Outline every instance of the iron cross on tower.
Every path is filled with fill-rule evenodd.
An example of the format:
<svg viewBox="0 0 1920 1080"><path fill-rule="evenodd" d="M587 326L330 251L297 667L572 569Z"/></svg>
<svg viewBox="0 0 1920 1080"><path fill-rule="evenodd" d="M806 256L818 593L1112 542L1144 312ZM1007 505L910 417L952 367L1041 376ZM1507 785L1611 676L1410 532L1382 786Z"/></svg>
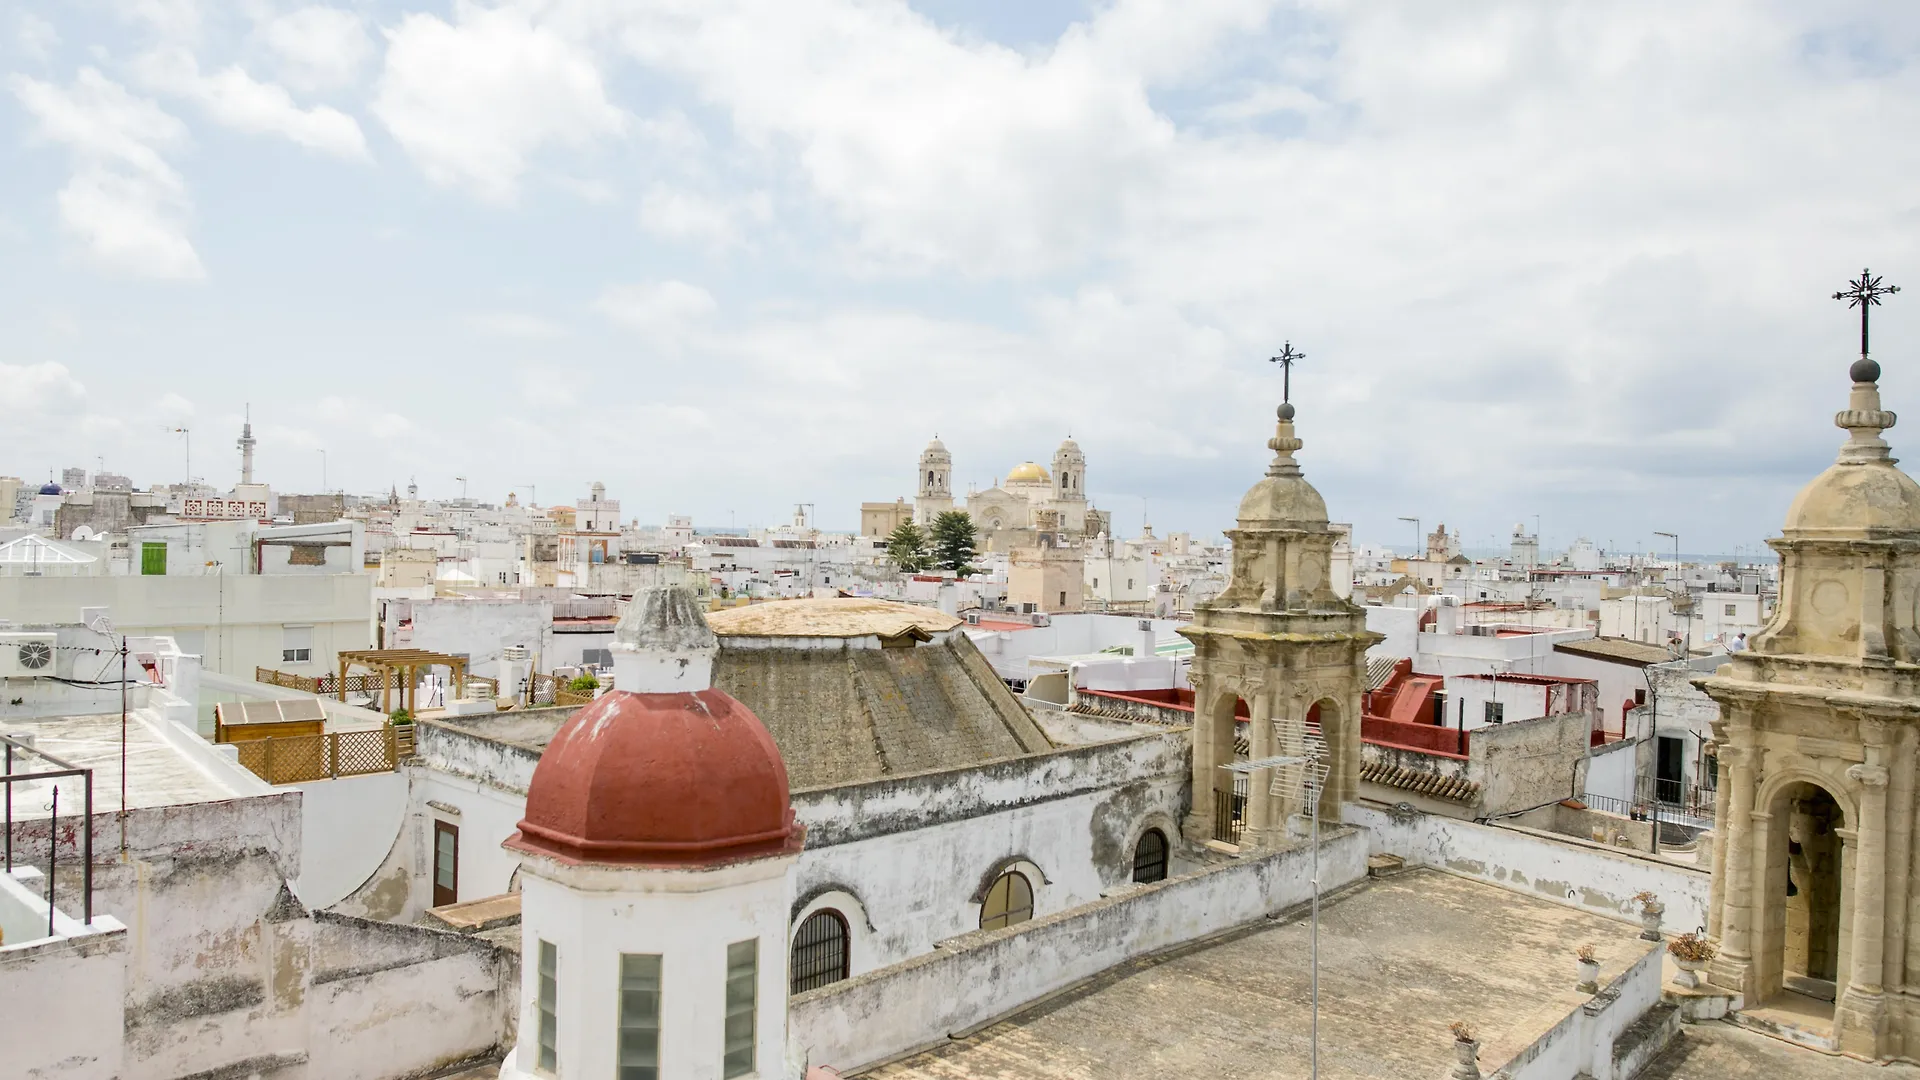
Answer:
<svg viewBox="0 0 1920 1080"><path fill-rule="evenodd" d="M1283 350L1279 355L1269 358L1270 362L1281 364L1283 371L1283 402L1290 402L1290 376L1291 368L1295 362L1305 358L1305 354L1293 350L1289 340L1283 346Z"/></svg>
<svg viewBox="0 0 1920 1080"><path fill-rule="evenodd" d="M1869 355L1869 313L1871 307L1881 305L1880 297L1900 292L1899 286L1887 285L1883 286L1881 277L1872 275L1864 268L1859 278L1850 282L1847 290L1833 294L1833 300L1848 299L1850 308L1856 307L1860 309L1861 319L1861 335L1860 352L1863 359Z"/></svg>

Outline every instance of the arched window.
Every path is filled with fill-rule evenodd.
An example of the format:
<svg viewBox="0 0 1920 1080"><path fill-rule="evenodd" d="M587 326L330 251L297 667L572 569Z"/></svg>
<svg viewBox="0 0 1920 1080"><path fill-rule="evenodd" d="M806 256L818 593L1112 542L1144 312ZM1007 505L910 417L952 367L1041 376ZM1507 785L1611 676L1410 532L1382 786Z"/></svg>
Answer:
<svg viewBox="0 0 1920 1080"><path fill-rule="evenodd" d="M1033 916L1033 891L1030 883L1024 875L1016 871L1008 871L999 876L989 889L982 905L980 927L986 930L997 929L1025 922Z"/></svg>
<svg viewBox="0 0 1920 1080"><path fill-rule="evenodd" d="M791 992L796 993L831 984L847 978L849 973L849 931L844 917L834 909L824 908L813 913L801 923L792 947L791 970Z"/></svg>
<svg viewBox="0 0 1920 1080"><path fill-rule="evenodd" d="M1164 833L1157 829L1149 829L1141 837L1136 849L1132 880L1138 883L1150 883L1165 880L1168 868L1168 842Z"/></svg>

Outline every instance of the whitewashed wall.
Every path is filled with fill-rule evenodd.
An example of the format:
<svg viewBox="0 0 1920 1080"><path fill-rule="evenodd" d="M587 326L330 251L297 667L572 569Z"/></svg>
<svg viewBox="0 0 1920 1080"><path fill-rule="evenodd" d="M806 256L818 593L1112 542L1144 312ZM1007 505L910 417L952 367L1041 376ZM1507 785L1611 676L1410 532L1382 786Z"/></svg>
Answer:
<svg viewBox="0 0 1920 1080"><path fill-rule="evenodd" d="M1209 867L1155 884L1131 886L1121 895L1002 930L975 931L933 953L793 997L789 1007L790 1056L846 1070L870 1064L1002 1014L1138 956L1236 926L1306 901L1310 897L1309 850L1305 848ZM1324 890L1333 891L1366 874L1366 839L1357 831L1341 831L1323 841L1319 868Z"/></svg>
<svg viewBox="0 0 1920 1080"><path fill-rule="evenodd" d="M1585 787L1586 793L1627 802L1633 798L1636 776L1635 765L1638 747L1634 742L1622 741L1591 749Z"/></svg>
<svg viewBox="0 0 1920 1080"><path fill-rule="evenodd" d="M1625 1068L1615 1071L1615 1048L1629 1028L1661 1000L1663 948L1648 943L1647 951L1604 987L1587 1006L1575 1008L1541 1038L1500 1067L1499 1075L1514 1080L1563 1080L1583 1076L1598 1080L1628 1080L1632 1073ZM1644 1065L1647 1061L1641 1056L1633 1065Z"/></svg>
<svg viewBox="0 0 1920 1080"><path fill-rule="evenodd" d="M300 900L312 910L331 907L367 882L383 862L406 821L408 806L408 783L398 771L288 785L302 791L301 870L294 889Z"/></svg>
<svg viewBox="0 0 1920 1080"><path fill-rule="evenodd" d="M0 1071L10 1077L57 1077L61 1080L119 1080L123 1075L123 1044L119 1036L126 977L128 937L125 927L109 916L99 916L90 931L58 919L56 929L76 936L42 937L32 942L9 922L6 941L19 943L0 946L0 1037ZM41 902L37 934L45 935L45 902ZM0 888L18 889L15 882L0 875Z"/></svg>
<svg viewBox="0 0 1920 1080"><path fill-rule="evenodd" d="M1710 874L1633 852L1574 839L1417 813L1403 814L1353 803L1342 809L1345 822L1367 829L1374 852L1399 855L1411 866L1427 866L1623 920L1639 921L1632 897L1641 890L1656 893L1666 906L1665 926L1675 933L1705 926Z"/></svg>

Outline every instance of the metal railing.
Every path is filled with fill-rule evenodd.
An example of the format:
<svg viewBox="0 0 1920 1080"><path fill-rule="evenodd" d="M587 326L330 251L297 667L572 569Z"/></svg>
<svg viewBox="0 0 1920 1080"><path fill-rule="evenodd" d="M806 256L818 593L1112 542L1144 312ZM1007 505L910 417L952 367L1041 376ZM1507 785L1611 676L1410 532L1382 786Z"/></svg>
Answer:
<svg viewBox="0 0 1920 1080"><path fill-rule="evenodd" d="M1212 826L1212 839L1237 845L1240 841L1245 827L1244 815L1247 799L1246 778L1236 776L1234 791L1228 791L1216 789L1214 793L1214 808Z"/></svg>
<svg viewBox="0 0 1920 1080"><path fill-rule="evenodd" d="M393 771L399 758L395 725L389 724L381 728L325 733L315 735L271 737L233 742L240 763L268 783L278 785Z"/></svg>
<svg viewBox="0 0 1920 1080"><path fill-rule="evenodd" d="M15 784L56 780L77 775L83 779L83 823L79 839L82 867L83 923L90 925L93 919L92 846L94 816L93 803L93 769L76 766L10 737L0 736L0 744L4 744L5 773L0 778L4 787L4 859L6 872L11 874L15 863L13 809ZM59 834L58 823L58 783L52 787L48 825L48 864L47 877L48 937L55 936L55 922ZM22 753L37 757L54 765L55 769L33 772L15 772L16 755Z"/></svg>

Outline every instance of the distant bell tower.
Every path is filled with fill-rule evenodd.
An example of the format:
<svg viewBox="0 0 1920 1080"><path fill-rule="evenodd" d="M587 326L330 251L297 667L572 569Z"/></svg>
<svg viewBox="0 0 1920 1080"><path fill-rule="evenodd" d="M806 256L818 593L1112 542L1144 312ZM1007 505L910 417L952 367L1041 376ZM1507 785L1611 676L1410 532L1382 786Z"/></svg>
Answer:
<svg viewBox="0 0 1920 1080"><path fill-rule="evenodd" d="M920 454L914 517L921 525L929 525L940 513L953 508L950 478L952 457L937 435Z"/></svg>
<svg viewBox="0 0 1920 1080"><path fill-rule="evenodd" d="M252 433L250 419L250 403L246 408L242 434L236 444L242 453L242 471L241 484L246 485L253 484L253 454L257 442Z"/></svg>

